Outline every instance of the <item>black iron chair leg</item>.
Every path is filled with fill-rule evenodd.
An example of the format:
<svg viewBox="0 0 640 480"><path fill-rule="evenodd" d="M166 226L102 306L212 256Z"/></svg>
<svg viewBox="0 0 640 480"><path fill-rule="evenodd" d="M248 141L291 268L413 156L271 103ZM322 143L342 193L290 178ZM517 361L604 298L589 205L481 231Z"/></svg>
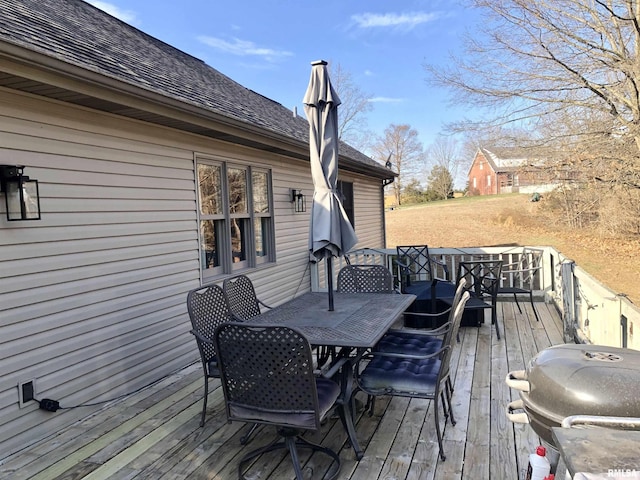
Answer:
<svg viewBox="0 0 640 480"><path fill-rule="evenodd" d="M535 307L533 299L533 294L531 290L529 293L530 297L530 302L537 322L541 321L539 319L539 317L537 311Z"/></svg>
<svg viewBox="0 0 640 480"><path fill-rule="evenodd" d="M438 401L439 395L434 395L434 414L436 430L439 448L439 454L442 461L446 461L446 457L444 453L442 435L439 418L439 410Z"/></svg>
<svg viewBox="0 0 640 480"><path fill-rule="evenodd" d="M453 413L452 404L452 395L447 386L445 384L445 389L444 389L448 404L449 414L449 420L452 426L456 426L456 421Z"/></svg>
<svg viewBox="0 0 640 480"><path fill-rule="evenodd" d="M517 297L517 295L514 291L513 296L514 294L514 299L519 311L519 313L522 313L522 310Z"/></svg>
<svg viewBox="0 0 640 480"><path fill-rule="evenodd" d="M240 439L240 441L241 445L245 445L249 442L250 438L258 427L258 423L254 423L249 429L249 431L244 434Z"/></svg>
<svg viewBox="0 0 640 480"><path fill-rule="evenodd" d="M291 457L297 480L304 480L297 449L300 448L307 448L311 450L326 454L336 463L335 471L331 476L325 477L328 480L332 480L336 478L340 470L341 461L337 453L330 449L309 441L298 435L293 430L287 431L279 429L280 434L285 438L277 438L272 442L265 446L252 451L245 455L240 461L238 469L240 479L245 479L244 473L246 465L255 458L263 454L280 449L287 449Z"/></svg>
<svg viewBox="0 0 640 480"><path fill-rule="evenodd" d="M203 407L201 417L200 427L204 427L206 413L208 394L208 377L205 372L204 381L204 388Z"/></svg>

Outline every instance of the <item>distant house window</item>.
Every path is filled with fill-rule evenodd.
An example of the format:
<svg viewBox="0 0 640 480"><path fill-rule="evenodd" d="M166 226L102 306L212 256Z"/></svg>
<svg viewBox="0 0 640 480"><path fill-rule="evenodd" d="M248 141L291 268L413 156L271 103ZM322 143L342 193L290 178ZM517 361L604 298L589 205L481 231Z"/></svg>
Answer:
<svg viewBox="0 0 640 480"><path fill-rule="evenodd" d="M487 175L487 186L490 187L491 185L491 176L489 175Z"/></svg>
<svg viewBox="0 0 640 480"><path fill-rule="evenodd" d="M249 166L199 159L197 166L201 267L204 279L254 267L259 264L275 261L275 241L273 223L270 171Z"/></svg>
<svg viewBox="0 0 640 480"><path fill-rule="evenodd" d="M473 188L476 189L477 187L477 180L474 176L473 181Z"/></svg>
<svg viewBox="0 0 640 480"><path fill-rule="evenodd" d="M479 169L482 170L483 170L483 163L481 162L479 162Z"/></svg>
<svg viewBox="0 0 640 480"><path fill-rule="evenodd" d="M337 184L337 189L340 195L341 200L346 213L352 225L355 229L354 206L354 201L353 184L352 182L338 181Z"/></svg>

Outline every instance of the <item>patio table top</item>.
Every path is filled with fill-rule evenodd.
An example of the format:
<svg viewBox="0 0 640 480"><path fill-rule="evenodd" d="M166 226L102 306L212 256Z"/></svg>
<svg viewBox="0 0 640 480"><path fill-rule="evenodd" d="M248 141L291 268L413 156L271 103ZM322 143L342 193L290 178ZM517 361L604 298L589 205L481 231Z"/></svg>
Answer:
<svg viewBox="0 0 640 480"><path fill-rule="evenodd" d="M360 348L372 348L390 327L415 300L416 296L404 294L334 293L334 311L328 311L328 293L308 292L251 319L251 323L281 324L298 328L307 338L312 345Z"/></svg>

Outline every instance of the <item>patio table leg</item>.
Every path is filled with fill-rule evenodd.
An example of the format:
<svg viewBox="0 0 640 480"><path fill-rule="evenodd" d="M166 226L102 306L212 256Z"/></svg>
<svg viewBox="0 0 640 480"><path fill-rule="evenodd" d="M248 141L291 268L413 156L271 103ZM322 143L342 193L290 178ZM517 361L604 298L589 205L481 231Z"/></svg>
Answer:
<svg viewBox="0 0 640 480"><path fill-rule="evenodd" d="M339 414L342 422L347 432L351 444L353 448L358 461L362 459L364 454L358 442L355 430L354 421L355 412L352 411L352 397L354 392L353 367L351 360L347 360L343 365L340 373L341 379L341 395L338 401L340 403Z"/></svg>

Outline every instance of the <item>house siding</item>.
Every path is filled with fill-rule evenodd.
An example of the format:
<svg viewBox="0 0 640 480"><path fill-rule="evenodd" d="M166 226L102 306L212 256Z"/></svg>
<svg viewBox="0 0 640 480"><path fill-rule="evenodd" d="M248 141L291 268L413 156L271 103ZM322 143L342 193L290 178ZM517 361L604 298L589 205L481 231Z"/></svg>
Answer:
<svg viewBox="0 0 640 480"><path fill-rule="evenodd" d="M482 153L478 152L474 158L468 176L468 190L471 195L489 195L498 193L497 189L498 181L496 174L490 164ZM475 188L474 185L474 178L475 180Z"/></svg>
<svg viewBox="0 0 640 480"><path fill-rule="evenodd" d="M199 359L185 307L186 291L200 285L194 164L197 155L247 162L272 168L277 261L248 272L262 300L276 305L310 288L307 242L310 204L313 190L308 163L99 112L0 88L0 164L25 164L27 174L39 180L42 216L39 222L0 222L0 453L0 458L47 436L100 407L90 407L49 412L39 410L35 401L19 408L17 385L21 381L35 380L36 398L52 398L67 406L103 401L133 391ZM362 246L383 246L381 191L378 181L353 175L357 232ZM307 213L294 213L288 189L299 188L307 195Z"/></svg>

